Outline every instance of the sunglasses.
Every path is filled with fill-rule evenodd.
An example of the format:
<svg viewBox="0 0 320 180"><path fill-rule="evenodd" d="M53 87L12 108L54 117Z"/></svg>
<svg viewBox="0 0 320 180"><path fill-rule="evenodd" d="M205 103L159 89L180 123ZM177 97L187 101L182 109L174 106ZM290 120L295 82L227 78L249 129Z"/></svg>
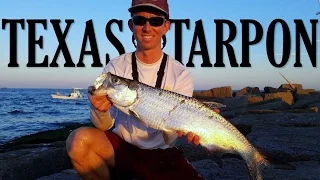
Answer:
<svg viewBox="0 0 320 180"><path fill-rule="evenodd" d="M141 26L145 25L147 21L148 21L151 26L158 27L162 25L165 21L166 20L162 17L156 17L146 18L142 16L133 16L132 19L134 24L140 26Z"/></svg>

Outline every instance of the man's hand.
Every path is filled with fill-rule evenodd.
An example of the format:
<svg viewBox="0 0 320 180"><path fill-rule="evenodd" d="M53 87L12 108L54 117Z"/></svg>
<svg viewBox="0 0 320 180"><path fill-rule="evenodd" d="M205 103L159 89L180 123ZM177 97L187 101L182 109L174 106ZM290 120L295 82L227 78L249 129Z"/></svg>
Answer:
<svg viewBox="0 0 320 180"><path fill-rule="evenodd" d="M200 137L198 135L194 135L192 132L188 132L186 135L187 140L188 142L192 142L195 146L199 145L200 141ZM177 133L179 137L183 137L182 136L184 133L182 131L178 130ZM218 113L220 113L220 110L218 109L211 109L214 111Z"/></svg>
<svg viewBox="0 0 320 180"><path fill-rule="evenodd" d="M88 94L88 96L89 100L92 105L98 110L102 112L105 112L109 110L112 105L112 101L111 103L107 98L107 96L102 96L92 95L90 91ZM91 88L93 87L88 87Z"/></svg>

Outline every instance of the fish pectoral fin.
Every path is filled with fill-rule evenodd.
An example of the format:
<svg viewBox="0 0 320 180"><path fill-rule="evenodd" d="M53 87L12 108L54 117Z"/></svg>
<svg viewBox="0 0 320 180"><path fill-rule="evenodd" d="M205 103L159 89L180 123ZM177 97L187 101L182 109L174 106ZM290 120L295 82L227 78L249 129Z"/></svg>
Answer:
<svg viewBox="0 0 320 180"><path fill-rule="evenodd" d="M218 166L220 168L224 167L223 166L223 163L222 158L224 154L228 153L228 150L222 148L217 146L211 145L207 146L205 146L205 149L209 155L210 159L214 161Z"/></svg>
<svg viewBox="0 0 320 180"><path fill-rule="evenodd" d="M148 127L147 124L144 123L141 119L139 115L134 111L130 109L129 110L129 114L134 117L135 117L135 119L139 122L143 124L147 127Z"/></svg>
<svg viewBox="0 0 320 180"><path fill-rule="evenodd" d="M207 106L212 109L226 107L226 105L216 102L213 102L203 101L201 102Z"/></svg>
<svg viewBox="0 0 320 180"><path fill-rule="evenodd" d="M129 108L129 113L130 115L135 117L136 118L140 120L140 116L134 111L130 109Z"/></svg>
<svg viewBox="0 0 320 180"><path fill-rule="evenodd" d="M178 135L176 131L168 130L164 129L166 130L163 130L163 136L165 143L169 145L169 146L173 146L178 137Z"/></svg>

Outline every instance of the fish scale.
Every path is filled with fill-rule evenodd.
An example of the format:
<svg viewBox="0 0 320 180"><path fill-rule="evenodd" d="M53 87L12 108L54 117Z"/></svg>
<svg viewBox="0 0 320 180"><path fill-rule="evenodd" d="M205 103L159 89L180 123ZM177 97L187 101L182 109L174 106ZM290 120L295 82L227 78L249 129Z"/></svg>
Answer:
<svg viewBox="0 0 320 180"><path fill-rule="evenodd" d="M261 166L268 163L264 158L235 127L220 115L204 104L194 98L185 96L174 92L153 87L139 82L114 75L109 72L98 77L95 83L95 90L92 94L102 95L106 95L113 104L126 114L135 116L137 120L151 128L164 131L164 133L171 133L180 130L184 132L191 132L200 137L200 145L204 147L209 151L213 153L232 153L239 154L246 162L250 175L251 179L262 179L261 172Z"/></svg>
<svg viewBox="0 0 320 180"><path fill-rule="evenodd" d="M138 100L130 108L136 112L139 112L140 119L152 119L152 121L147 124L151 124L152 128L159 129L176 130L180 130L188 132L190 131L197 135L201 136L200 141L209 142L209 132L215 129L205 128L207 124L210 128L210 121L214 120L220 122L224 125L228 124L218 117L218 114L204 106L205 105L200 105L193 100L182 96L178 98L171 93L163 93L160 95L155 97L156 91L154 94L150 93L152 91L144 90L148 88L146 87L138 89ZM203 147L208 144L202 143ZM183 104L180 102L184 100ZM157 112L154 111L156 108ZM215 126L217 126L215 121ZM196 119L200 119L196 121Z"/></svg>

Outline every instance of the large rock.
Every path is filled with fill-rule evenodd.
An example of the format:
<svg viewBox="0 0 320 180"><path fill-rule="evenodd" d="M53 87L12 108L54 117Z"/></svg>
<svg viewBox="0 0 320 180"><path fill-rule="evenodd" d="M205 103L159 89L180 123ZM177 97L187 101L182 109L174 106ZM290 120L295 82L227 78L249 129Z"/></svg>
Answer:
<svg viewBox="0 0 320 180"><path fill-rule="evenodd" d="M195 169L199 172L199 174L207 180L222 180L220 179L227 180L232 180L237 179L246 180L250 180L248 170L247 170L245 162L241 159L233 158L223 158L222 161L223 165L221 169L218 165L213 161L209 159L197 161L191 163Z"/></svg>
<svg viewBox="0 0 320 180"><path fill-rule="evenodd" d="M275 93L277 88L271 87L270 86L266 86L265 88L264 86L264 93Z"/></svg>
<svg viewBox="0 0 320 180"><path fill-rule="evenodd" d="M224 86L226 87L215 88L211 89L212 93L212 97L217 98L225 98L232 97L232 90L231 86Z"/></svg>
<svg viewBox="0 0 320 180"><path fill-rule="evenodd" d="M265 154L273 159L280 160L288 162L293 161L306 161L315 160L320 161L320 139L318 138L320 135L320 127L291 127L269 126L253 126L251 133L247 134L247 139L256 147Z"/></svg>
<svg viewBox="0 0 320 180"><path fill-rule="evenodd" d="M238 106L238 107L234 109L230 109L222 110L220 114L227 118L231 118L235 117L240 116L243 114L246 114L248 111L253 110L265 109L270 110L288 109L290 106L285 102L281 100L277 99L273 99L269 101L256 102L258 103L250 104L248 103L243 106Z"/></svg>
<svg viewBox="0 0 320 180"><path fill-rule="evenodd" d="M264 87L264 93L270 93L285 92L290 92L291 90L290 89L280 88L274 88L269 86L265 86L267 87Z"/></svg>
<svg viewBox="0 0 320 180"><path fill-rule="evenodd" d="M74 169L66 169L61 172L53 174L48 176L44 176L37 179L35 180L82 180L82 179Z"/></svg>
<svg viewBox="0 0 320 180"><path fill-rule="evenodd" d="M43 143L36 148L30 148L11 151L0 154L0 179L11 180L33 180L43 176L45 176L60 172L66 169L70 169L72 166L69 158L66 151L65 146L65 142L59 142L47 145Z"/></svg>
<svg viewBox="0 0 320 180"><path fill-rule="evenodd" d="M261 93L259 88L257 87L246 87L242 89L237 92L236 91L236 96L251 95L260 95L260 93Z"/></svg>
<svg viewBox="0 0 320 180"><path fill-rule="evenodd" d="M291 84L289 84L284 84L280 85L279 89L286 89L295 90L293 89L292 88L290 85ZM303 88L302 84L292 84L296 89L303 89Z"/></svg>
<svg viewBox="0 0 320 180"><path fill-rule="evenodd" d="M320 165L319 161L301 161L297 162L290 162L290 165L294 166L296 170L284 169L274 169L270 168L265 170L263 174L263 178L266 180L319 180L320 174Z"/></svg>
<svg viewBox="0 0 320 180"><path fill-rule="evenodd" d="M313 93L315 94L312 94L300 96L299 97L295 103L292 107L295 108L300 108L315 107L313 106L318 107L318 105L316 104L320 104L320 94L319 94Z"/></svg>
<svg viewBox="0 0 320 180"><path fill-rule="evenodd" d="M210 90L206 90L198 92L193 92L193 97L197 97L195 98L200 97L212 97L212 91Z"/></svg>
<svg viewBox="0 0 320 180"><path fill-rule="evenodd" d="M223 87L213 88L212 89L204 91L198 92L194 92L193 95L195 97L202 97L219 98L223 98L232 97L232 90L231 86L227 86Z"/></svg>
<svg viewBox="0 0 320 180"><path fill-rule="evenodd" d="M312 92L316 92L315 89L297 89L296 91L296 95L307 95L311 93Z"/></svg>
<svg viewBox="0 0 320 180"><path fill-rule="evenodd" d="M294 103L294 98L292 93L290 92L278 92L276 93L266 93L264 96L264 100L279 99L279 98L281 99L288 104L291 105Z"/></svg>
<svg viewBox="0 0 320 180"><path fill-rule="evenodd" d="M183 150L184 155L187 160L191 162L209 158L210 156L210 154L201 146L195 146L192 144L187 142L185 138L178 138L174 145L179 148Z"/></svg>
<svg viewBox="0 0 320 180"><path fill-rule="evenodd" d="M262 114L279 113L283 112L300 113L304 113L308 112L312 113L315 112L319 112L319 111L318 107L313 107L309 108L297 109L279 110L264 110L266 109L250 110L245 113L252 114Z"/></svg>
<svg viewBox="0 0 320 180"><path fill-rule="evenodd" d="M248 100L249 103L253 103L262 102L263 101L263 97L261 96L250 96L249 95Z"/></svg>
<svg viewBox="0 0 320 180"><path fill-rule="evenodd" d="M308 93L311 95L320 95L320 91L317 91L313 92Z"/></svg>
<svg viewBox="0 0 320 180"><path fill-rule="evenodd" d="M249 127L250 129L254 126L262 126L260 127L270 126L295 127L320 127L320 118L319 113L286 113L282 112L284 113L266 114L244 114L240 117L237 117L228 119L229 123L230 122L237 127Z"/></svg>
<svg viewBox="0 0 320 180"><path fill-rule="evenodd" d="M223 99L221 103L227 106L225 107L227 108L220 109L223 111L231 110L245 107L248 103L249 103L248 98L247 96L238 96L231 98L227 98Z"/></svg>
<svg viewBox="0 0 320 180"><path fill-rule="evenodd" d="M199 173L202 176L207 180L239 180L250 180L249 177L248 171L245 164L243 160L234 158L227 158L223 160L223 167L219 168L213 161L208 159L194 162L191 163L193 166ZM262 171L262 175L264 180L319 180L320 174L320 163L317 161L305 161L300 162L291 162L290 165L294 166L296 170L284 169L266 168Z"/></svg>
<svg viewBox="0 0 320 180"><path fill-rule="evenodd" d="M294 92L294 96L296 100L298 100L304 98L306 96L311 95L315 95L319 94L320 96L320 93L316 92L315 89L298 89Z"/></svg>

